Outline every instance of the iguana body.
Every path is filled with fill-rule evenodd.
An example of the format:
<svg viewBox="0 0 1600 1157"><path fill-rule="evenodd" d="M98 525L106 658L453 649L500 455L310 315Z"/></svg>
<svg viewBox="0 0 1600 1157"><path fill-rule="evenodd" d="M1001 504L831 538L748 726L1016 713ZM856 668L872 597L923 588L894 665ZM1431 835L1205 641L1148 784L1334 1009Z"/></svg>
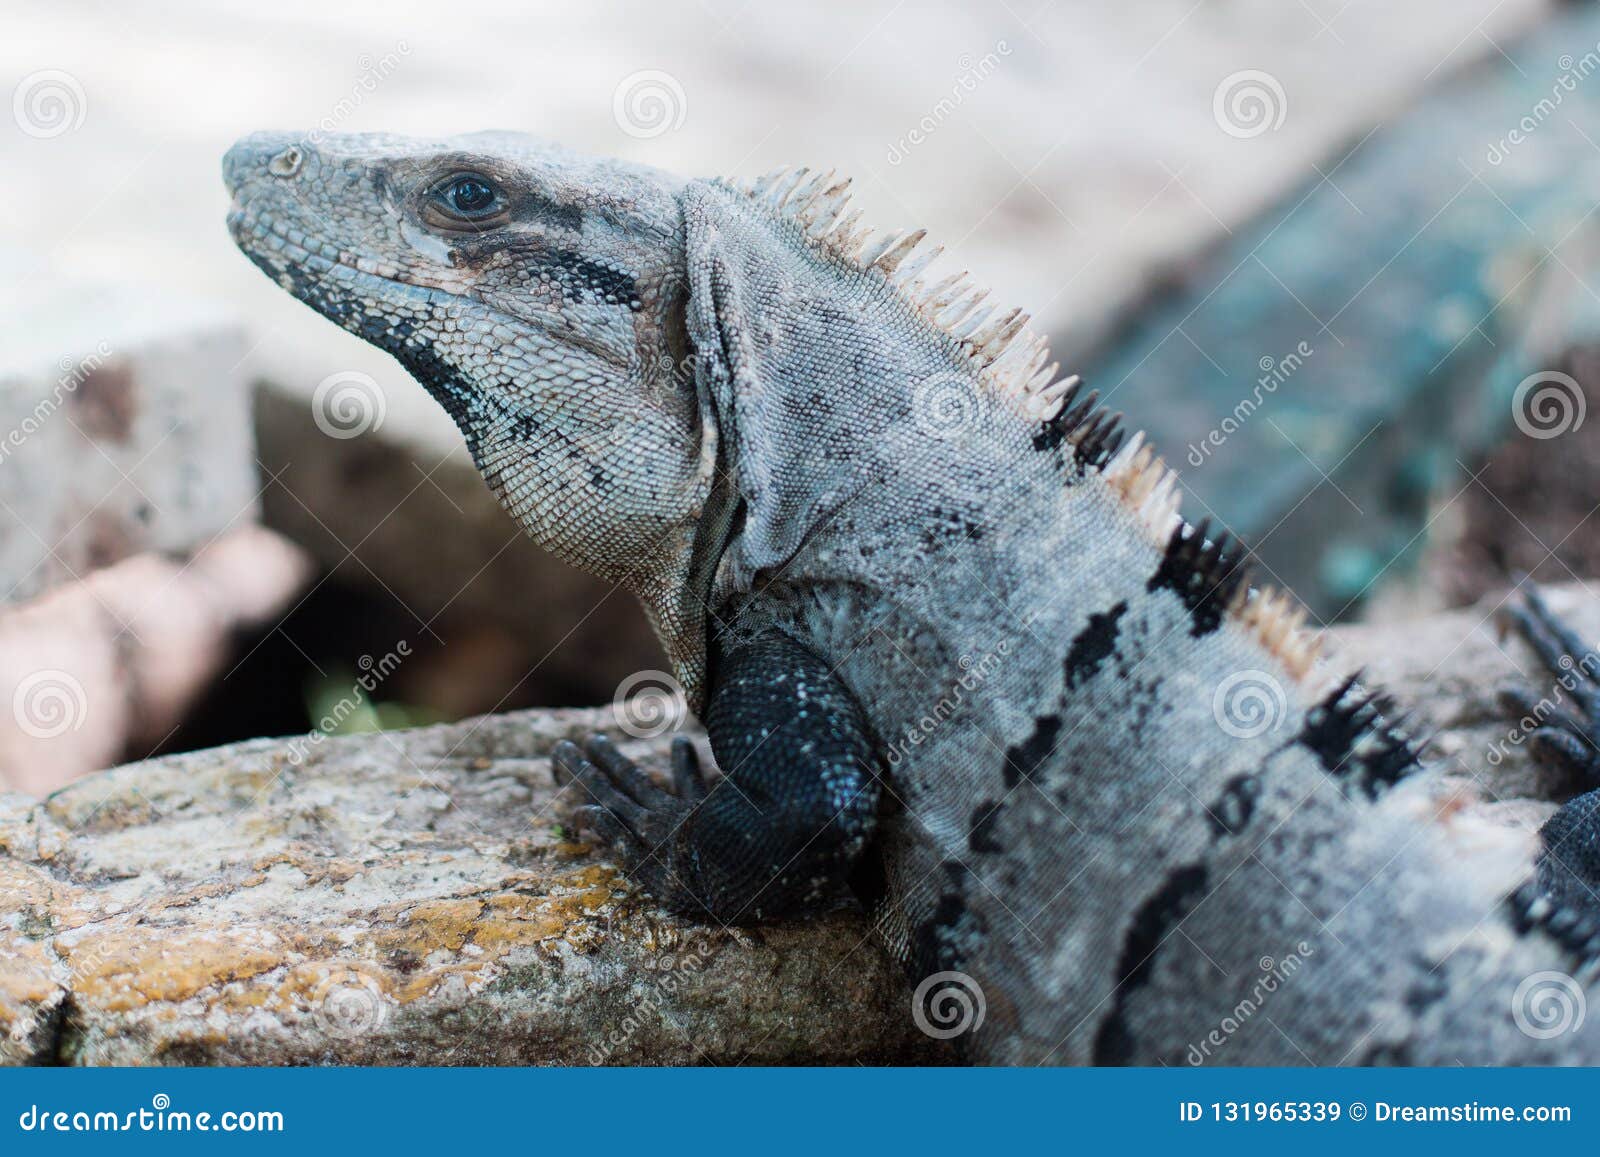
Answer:
<svg viewBox="0 0 1600 1157"><path fill-rule="evenodd" d="M918 981L946 972L985 1016L961 1041L975 1058L1005 1062L1180 1064L1201 1056L1231 1063L1448 1063L1600 1061L1600 1029L1537 1039L1516 1026L1512 996L1532 973L1576 967L1591 929L1577 906L1588 877L1546 854L1539 883L1557 901L1505 898L1529 873L1537 847L1442 808L1380 704L1323 671L1286 598L1246 588L1234 549L1177 519L1175 479L1052 366L1020 313L987 313L962 277L932 282L920 236L871 239L844 210L844 183L798 171L746 186L688 180L506 134L428 142L381 136L247 137L226 160L238 244L298 298L398 357L454 416L490 486L533 537L568 560L626 586L640 598L708 732L723 778L706 784L685 747L675 757L676 794L661 790L602 742L557 752L557 771L583 802L577 820L613 847L639 882L677 910L730 924L808 910L855 889L876 904L880 932Z"/></svg>

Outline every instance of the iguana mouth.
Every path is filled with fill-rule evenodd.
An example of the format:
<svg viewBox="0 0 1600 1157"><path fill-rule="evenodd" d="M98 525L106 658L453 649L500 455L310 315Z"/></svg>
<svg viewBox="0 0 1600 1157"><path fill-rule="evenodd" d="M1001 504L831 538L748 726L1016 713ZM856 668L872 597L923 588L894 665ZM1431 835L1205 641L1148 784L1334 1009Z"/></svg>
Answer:
<svg viewBox="0 0 1600 1157"><path fill-rule="evenodd" d="M340 277L350 282L401 288L414 294L439 296L441 303L466 300L461 296L361 267L354 256L341 250L315 251L292 239L276 219L253 213L247 200L236 199L227 219L231 235L237 246L252 262L277 281L291 268L306 268L315 275L311 278L299 278L284 287L298 299L327 315L306 287L323 285L336 270L348 271ZM262 238L271 237L276 244L262 245Z"/></svg>
<svg viewBox="0 0 1600 1157"><path fill-rule="evenodd" d="M501 309L478 295L430 286L381 272L379 268L362 268L355 256L343 250L314 251L291 238L278 220L252 212L248 199L237 195L226 219L234 242L247 258L294 297L334 322L399 357L403 343L362 320L368 315L359 309L361 301L391 299L396 288L440 309L468 304L494 323L541 328L563 344L578 348L589 356L625 371L629 367L603 342L563 327L554 326L537 316L526 316ZM333 292L317 293L331 284L338 288L338 305L333 301ZM355 288L364 285L374 288L366 293ZM269 246L260 242L269 236L275 242Z"/></svg>

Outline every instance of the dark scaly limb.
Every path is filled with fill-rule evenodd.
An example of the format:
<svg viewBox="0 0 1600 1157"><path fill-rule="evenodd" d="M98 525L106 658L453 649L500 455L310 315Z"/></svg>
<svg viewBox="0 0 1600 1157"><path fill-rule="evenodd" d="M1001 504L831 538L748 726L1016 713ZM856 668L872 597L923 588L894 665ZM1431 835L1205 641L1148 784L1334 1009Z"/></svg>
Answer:
<svg viewBox="0 0 1600 1157"><path fill-rule="evenodd" d="M706 722L713 752L725 775L708 786L691 743L680 737L672 748L674 792L662 789L602 735L591 736L582 747L563 742L552 755L557 783L577 786L586 801L572 811L574 824L612 849L633 877L667 907L686 915L739 924L816 909L838 899L874 830L879 789L872 746L864 719L854 698L821 661L786 635L772 631L729 652L716 664Z"/></svg>

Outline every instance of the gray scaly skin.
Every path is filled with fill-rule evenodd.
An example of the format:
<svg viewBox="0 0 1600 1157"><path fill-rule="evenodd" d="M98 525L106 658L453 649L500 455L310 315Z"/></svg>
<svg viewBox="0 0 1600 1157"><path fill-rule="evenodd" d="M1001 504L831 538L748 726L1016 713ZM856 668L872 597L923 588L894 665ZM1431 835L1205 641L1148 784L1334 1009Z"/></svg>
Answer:
<svg viewBox="0 0 1600 1157"><path fill-rule="evenodd" d="M847 208L844 182L798 170L747 184L685 179L506 133L419 142L390 136L254 135L225 160L235 240L259 267L311 307L396 356L453 415L489 485L532 537L565 559L626 587L642 601L707 732L722 776L708 781L680 743L668 792L599 739L555 754L580 826L612 849L639 883L677 911L732 924L809 911L855 891L874 906L883 941L907 961L931 1029L950 1028L975 1060L1036 1063L1493 1063L1600 1061L1600 1020L1544 1040L1518 1029L1512 1003L1531 974L1586 967L1600 924L1584 906L1596 860L1489 827L1441 800L1382 701L1328 671L1285 597L1246 587L1236 547L1177 518L1175 478L1051 364L1019 312L990 311L961 275L935 280L921 235L872 237ZM1522 622L1554 660L1574 643L1534 606ZM1561 813L1575 849L1598 843L1579 800ZM1543 745L1581 763L1582 719Z"/></svg>

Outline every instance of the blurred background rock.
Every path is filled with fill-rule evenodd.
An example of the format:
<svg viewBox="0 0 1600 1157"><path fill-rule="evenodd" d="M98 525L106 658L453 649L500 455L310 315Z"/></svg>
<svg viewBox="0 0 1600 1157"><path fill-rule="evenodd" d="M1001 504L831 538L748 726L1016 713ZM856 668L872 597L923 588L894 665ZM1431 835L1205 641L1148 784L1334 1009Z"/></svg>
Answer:
<svg viewBox="0 0 1600 1157"><path fill-rule="evenodd" d="M387 4L12 2L0 17L0 85L12 112L0 126L0 647L0 780L36 792L122 759L266 734L380 728L526 706L600 703L661 658L629 600L541 555L494 505L446 418L392 360L313 316L257 274L228 241L218 159L235 136L258 127L446 134L484 127L520 129L691 174L753 174L783 162L833 166L852 175L869 221L927 227L1002 300L1032 309L1066 368L1084 370L1183 470L1191 518L1212 514L1256 548L1257 561L1326 620L1458 604L1505 586L1516 568L1586 578L1600 559L1586 500L1599 459L1581 415L1595 384L1593 231L1600 192L1600 24L1591 11L1532 0L1343 0L1016 4L481 3L465 9Z"/></svg>

